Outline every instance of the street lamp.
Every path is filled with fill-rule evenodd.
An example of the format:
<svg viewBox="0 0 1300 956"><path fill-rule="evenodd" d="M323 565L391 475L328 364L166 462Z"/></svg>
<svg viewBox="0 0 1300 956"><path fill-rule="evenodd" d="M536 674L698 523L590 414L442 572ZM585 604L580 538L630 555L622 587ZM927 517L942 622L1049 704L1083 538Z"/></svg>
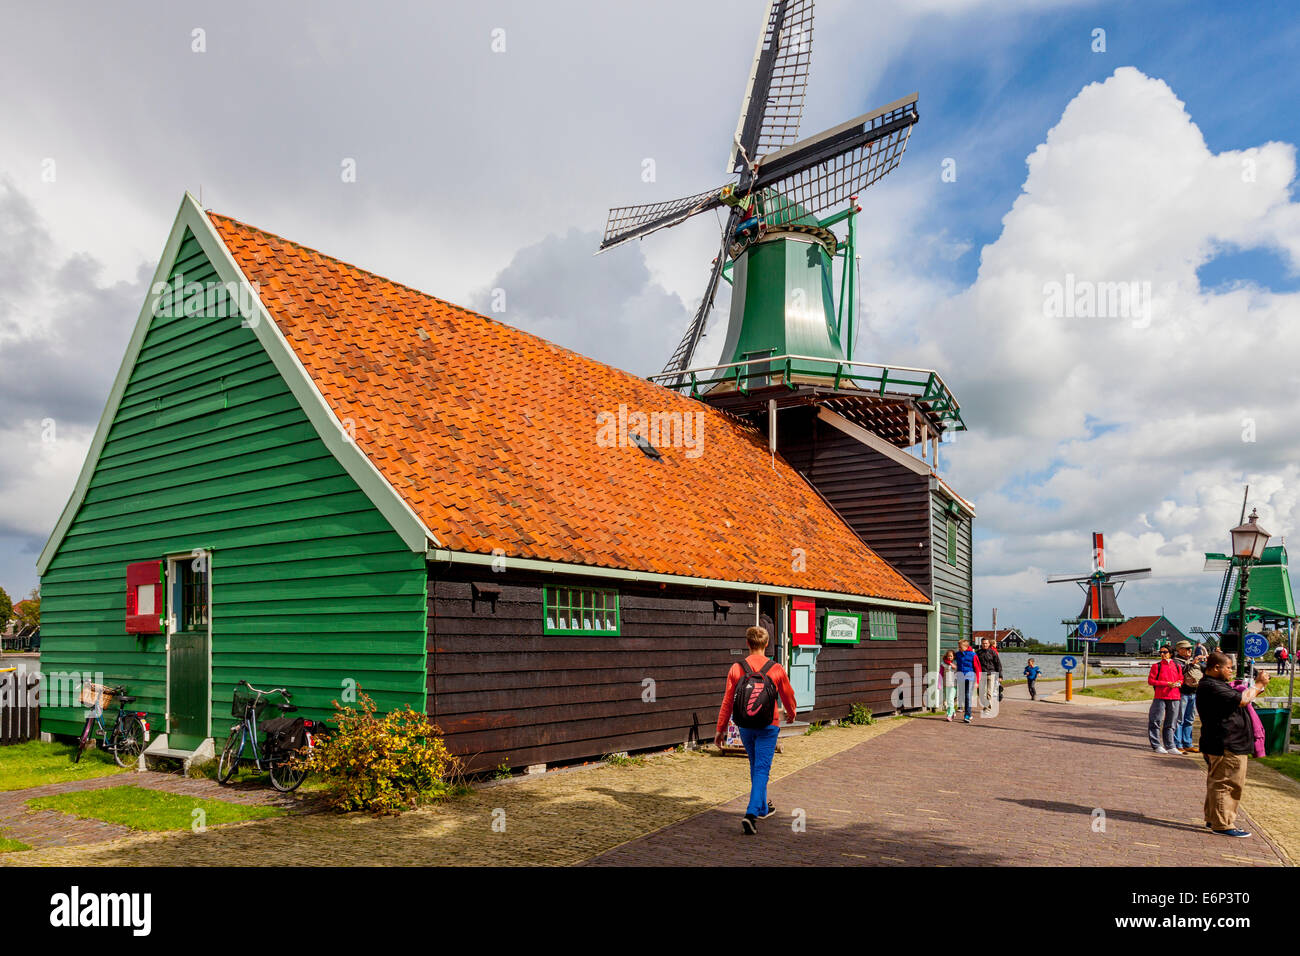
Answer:
<svg viewBox="0 0 1300 956"><path fill-rule="evenodd" d="M1250 566L1261 559L1270 534L1258 525L1257 511L1253 508L1251 514L1246 522L1232 529L1230 533L1232 544L1232 555L1239 565L1239 594L1237 676L1239 680L1244 674L1244 650L1247 598L1249 593L1248 580Z"/></svg>

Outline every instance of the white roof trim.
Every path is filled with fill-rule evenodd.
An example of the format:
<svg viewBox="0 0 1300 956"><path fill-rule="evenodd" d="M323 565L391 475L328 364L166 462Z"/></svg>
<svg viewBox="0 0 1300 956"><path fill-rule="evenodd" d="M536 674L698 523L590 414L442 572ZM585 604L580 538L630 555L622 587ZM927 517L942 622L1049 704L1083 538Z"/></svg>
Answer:
<svg viewBox="0 0 1300 956"><path fill-rule="evenodd" d="M85 497L108 434L151 323L158 294L154 288L167 280L187 229L193 234L223 282L240 283L257 311L252 329L325 445L413 552L422 552L435 537L400 494L347 434L212 224L192 194L187 192L183 199L139 315L74 489L36 563L38 574L43 575L53 559Z"/></svg>
<svg viewBox="0 0 1300 956"><path fill-rule="evenodd" d="M874 434L862 428L846 418L824 407L818 407L818 417L842 432L919 475L930 475L930 469L928 465Z"/></svg>

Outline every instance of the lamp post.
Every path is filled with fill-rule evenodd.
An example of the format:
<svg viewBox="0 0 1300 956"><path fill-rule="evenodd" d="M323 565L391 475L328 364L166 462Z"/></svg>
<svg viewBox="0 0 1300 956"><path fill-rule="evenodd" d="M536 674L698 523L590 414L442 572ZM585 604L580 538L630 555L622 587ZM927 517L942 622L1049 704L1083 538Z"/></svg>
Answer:
<svg viewBox="0 0 1300 956"><path fill-rule="evenodd" d="M1239 680L1244 674L1244 649L1247 600L1249 592L1248 579L1251 564L1260 560L1270 534L1258 525L1257 511L1253 509L1246 522L1230 530L1233 558L1239 563L1239 602L1237 627L1238 639L1236 676Z"/></svg>

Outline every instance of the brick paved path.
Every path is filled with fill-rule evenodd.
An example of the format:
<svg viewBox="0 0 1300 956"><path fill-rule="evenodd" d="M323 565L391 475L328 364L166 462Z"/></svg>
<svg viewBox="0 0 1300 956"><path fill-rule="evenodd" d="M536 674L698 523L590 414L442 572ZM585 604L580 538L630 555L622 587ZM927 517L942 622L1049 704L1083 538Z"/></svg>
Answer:
<svg viewBox="0 0 1300 956"><path fill-rule="evenodd" d="M43 796L129 785L179 794L243 804L293 806L298 802L296 798L281 794L262 783L237 781L229 786L222 786L207 778L189 778L179 775L151 771L142 773L128 773L12 791L0 791L0 834L8 838L18 840L36 849L82 845L115 839L137 832L127 827L96 820L81 819L53 810L34 811L25 806L26 801Z"/></svg>
<svg viewBox="0 0 1300 956"><path fill-rule="evenodd" d="M997 717L964 725L930 717L915 719L878 740L868 741L776 781L769 793L779 813L760 824L758 837L742 836L739 823L746 801L744 797L625 844L588 861L592 865L818 864L823 865L1283 865L1283 858L1265 838L1233 839L1211 835L1203 828L1204 765L1200 756L1156 756L1145 741L1145 717L1127 710L1006 701ZM800 809L806 813L806 832L793 832L791 811ZM1105 811L1105 833L1092 829L1095 809ZM1244 813L1238 824L1255 829Z"/></svg>

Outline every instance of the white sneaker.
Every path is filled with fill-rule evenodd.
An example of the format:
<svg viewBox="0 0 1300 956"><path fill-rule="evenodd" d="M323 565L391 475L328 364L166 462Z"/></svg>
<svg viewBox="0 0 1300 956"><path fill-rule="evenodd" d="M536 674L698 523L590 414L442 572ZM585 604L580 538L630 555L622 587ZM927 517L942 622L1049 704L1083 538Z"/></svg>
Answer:
<svg viewBox="0 0 1300 956"><path fill-rule="evenodd" d="M1162 746L1156 748L1154 752L1161 754L1167 754L1170 752Z"/></svg>

